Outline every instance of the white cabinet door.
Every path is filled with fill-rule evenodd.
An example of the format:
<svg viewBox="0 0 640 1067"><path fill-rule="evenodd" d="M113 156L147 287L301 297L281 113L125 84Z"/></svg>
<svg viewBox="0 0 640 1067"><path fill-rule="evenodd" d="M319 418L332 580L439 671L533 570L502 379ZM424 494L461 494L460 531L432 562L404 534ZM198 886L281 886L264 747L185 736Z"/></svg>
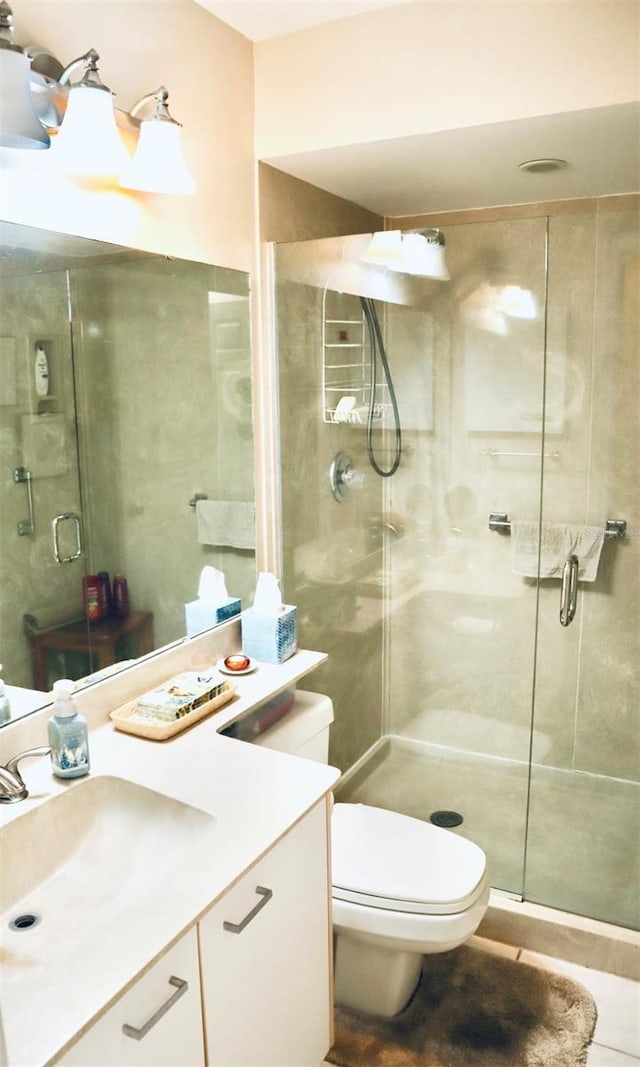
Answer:
<svg viewBox="0 0 640 1067"><path fill-rule="evenodd" d="M204 1056L196 932L194 928L158 961L72 1046L55 1062L64 1067L203 1067Z"/></svg>
<svg viewBox="0 0 640 1067"><path fill-rule="evenodd" d="M329 914L329 879L326 810L324 799L236 884L205 916L199 927L205 1037L210 1067L319 1067L331 1043L331 960Z"/></svg>

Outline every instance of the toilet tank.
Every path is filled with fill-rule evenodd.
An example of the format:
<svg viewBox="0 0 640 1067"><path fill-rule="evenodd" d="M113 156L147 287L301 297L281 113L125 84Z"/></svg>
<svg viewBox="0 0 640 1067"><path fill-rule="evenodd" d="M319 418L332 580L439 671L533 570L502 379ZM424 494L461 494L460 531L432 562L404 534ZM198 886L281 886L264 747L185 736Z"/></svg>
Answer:
<svg viewBox="0 0 640 1067"><path fill-rule="evenodd" d="M273 726L254 739L253 743L323 763L328 763L329 740L330 727L334 719L333 704L328 696L316 693L296 690L292 706L289 712Z"/></svg>

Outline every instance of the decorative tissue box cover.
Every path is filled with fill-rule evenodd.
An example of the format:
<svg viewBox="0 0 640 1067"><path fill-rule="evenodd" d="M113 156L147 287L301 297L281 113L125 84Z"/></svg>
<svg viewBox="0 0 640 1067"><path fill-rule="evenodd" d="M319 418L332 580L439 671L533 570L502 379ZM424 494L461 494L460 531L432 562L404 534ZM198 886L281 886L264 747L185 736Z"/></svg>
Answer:
<svg viewBox="0 0 640 1067"><path fill-rule="evenodd" d="M198 599L185 604L186 635L192 637L225 621L241 613L241 600L237 598L229 598L225 603L215 606L206 603Z"/></svg>
<svg viewBox="0 0 640 1067"><path fill-rule="evenodd" d="M251 608L242 613L242 645L245 655L263 662L279 664L291 657L297 651L297 608L286 604L283 611L279 616L271 617L258 614Z"/></svg>

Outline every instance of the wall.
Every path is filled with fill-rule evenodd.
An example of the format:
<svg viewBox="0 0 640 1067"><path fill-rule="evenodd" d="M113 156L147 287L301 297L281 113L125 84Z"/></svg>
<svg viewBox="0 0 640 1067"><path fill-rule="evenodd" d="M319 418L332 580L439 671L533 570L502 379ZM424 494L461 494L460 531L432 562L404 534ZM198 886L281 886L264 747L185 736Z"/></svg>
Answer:
<svg viewBox="0 0 640 1067"><path fill-rule="evenodd" d="M507 3L496 0L431 0L384 9L256 44L256 143L258 159L334 146L360 143L608 105L638 98L637 56L639 8L632 0L568 0L560 3L529 0Z"/></svg>
<svg viewBox="0 0 640 1067"><path fill-rule="evenodd" d="M299 643L331 653L328 664L309 678L308 686L333 697L336 720L332 731L330 760L346 768L380 737L382 728L382 629L379 603L372 619L354 630L358 586L363 575L381 566L380 552L370 553L369 520L380 515L381 495L378 479L372 479L343 506L332 500L327 471L337 450L348 449L360 469L364 468L363 432L344 426L324 424L319 399L321 375L320 288L302 282L296 244L281 243L275 250L275 315L277 327L277 350L263 350L263 376L270 374L273 409L279 451L269 472L276 516L282 508L283 522L274 539L274 567L282 574L285 599L298 605ZM382 228L383 220L368 211L263 164L260 168L260 215L263 241L296 242L342 233L367 232ZM266 256L267 271L271 269L270 257Z"/></svg>
<svg viewBox="0 0 640 1067"><path fill-rule="evenodd" d="M66 64L92 46L99 51L101 79L117 93L116 106L125 110L162 83L168 87L170 111L183 125L184 149L198 188L194 197L163 197L83 188L47 174L47 152L29 152L28 169L17 168L16 157L27 153L5 152L1 158L3 217L15 221L248 271L254 270L253 58L251 42L189 0L138 0L134 3L72 0L57 5L43 0L18 0L14 5L16 42L23 44L35 41Z"/></svg>
<svg viewBox="0 0 640 1067"><path fill-rule="evenodd" d="M355 204L325 191L261 162L259 166L260 209L260 229L262 242L301 241L330 236L366 232L384 228L384 221L382 217Z"/></svg>

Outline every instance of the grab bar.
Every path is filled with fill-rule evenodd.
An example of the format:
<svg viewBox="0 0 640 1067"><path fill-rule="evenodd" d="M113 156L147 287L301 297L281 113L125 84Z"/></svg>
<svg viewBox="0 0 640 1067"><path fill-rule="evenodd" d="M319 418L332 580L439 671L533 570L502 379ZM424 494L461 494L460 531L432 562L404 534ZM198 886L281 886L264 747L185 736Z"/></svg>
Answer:
<svg viewBox="0 0 640 1067"><path fill-rule="evenodd" d="M32 486L32 476L30 471L24 467L18 467L13 470L13 479L16 484L26 483L29 518L18 522L17 527L18 536L32 535L35 533L34 512Z"/></svg>
<svg viewBox="0 0 640 1067"><path fill-rule="evenodd" d="M489 521L488 525L490 530L510 535L511 533L511 522L507 513L499 512L494 512L489 514ZM626 536L627 524L626 520L607 520L605 524L604 535L605 539L621 539Z"/></svg>
<svg viewBox="0 0 640 1067"><path fill-rule="evenodd" d="M573 554L567 558L563 567L561 585L560 610L559 616L560 624L564 627L568 627L575 617L577 598L578 574L579 561L577 555Z"/></svg>

